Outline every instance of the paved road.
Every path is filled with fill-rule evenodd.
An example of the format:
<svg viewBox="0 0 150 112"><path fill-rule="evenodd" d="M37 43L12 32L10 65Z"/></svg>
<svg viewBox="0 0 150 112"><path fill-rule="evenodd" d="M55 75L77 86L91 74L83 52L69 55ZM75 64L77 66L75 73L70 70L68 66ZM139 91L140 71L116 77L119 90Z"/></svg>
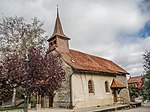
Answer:
<svg viewBox="0 0 150 112"><path fill-rule="evenodd" d="M144 104L140 107L127 110L121 110L115 112L150 112L150 102L145 104Z"/></svg>

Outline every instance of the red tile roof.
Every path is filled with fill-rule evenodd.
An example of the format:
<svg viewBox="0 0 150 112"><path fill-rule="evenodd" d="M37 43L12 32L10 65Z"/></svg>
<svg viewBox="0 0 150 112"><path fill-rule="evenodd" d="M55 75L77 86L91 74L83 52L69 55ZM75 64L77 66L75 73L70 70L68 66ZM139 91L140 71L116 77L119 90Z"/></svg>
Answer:
<svg viewBox="0 0 150 112"><path fill-rule="evenodd" d="M111 88L125 88L125 86L115 79L113 79L113 81L111 85Z"/></svg>
<svg viewBox="0 0 150 112"><path fill-rule="evenodd" d="M136 76L134 77L130 77L128 81L128 83L132 83L139 82L143 79L143 76Z"/></svg>
<svg viewBox="0 0 150 112"><path fill-rule="evenodd" d="M109 60L99 57L91 55L77 51L73 50L69 50L69 53L65 52L67 53L62 53L63 58L69 65L78 70L88 71L99 72L120 74L128 74L127 71L126 71L119 66L113 62Z"/></svg>

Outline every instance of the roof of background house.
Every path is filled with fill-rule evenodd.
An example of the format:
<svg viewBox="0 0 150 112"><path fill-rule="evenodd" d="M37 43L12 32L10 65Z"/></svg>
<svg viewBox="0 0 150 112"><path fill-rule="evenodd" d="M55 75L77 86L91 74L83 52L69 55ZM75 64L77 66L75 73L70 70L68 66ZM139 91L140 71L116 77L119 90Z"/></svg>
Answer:
<svg viewBox="0 0 150 112"><path fill-rule="evenodd" d="M129 74L129 73L119 66L110 60L105 59L100 57L91 55L77 51L73 50L70 49L69 52L66 52L62 53L63 58L69 65L78 70L86 71L101 72L105 73L120 74Z"/></svg>
<svg viewBox="0 0 150 112"><path fill-rule="evenodd" d="M139 82L143 79L143 76L136 76L134 77L130 77L128 81L128 83L132 83Z"/></svg>

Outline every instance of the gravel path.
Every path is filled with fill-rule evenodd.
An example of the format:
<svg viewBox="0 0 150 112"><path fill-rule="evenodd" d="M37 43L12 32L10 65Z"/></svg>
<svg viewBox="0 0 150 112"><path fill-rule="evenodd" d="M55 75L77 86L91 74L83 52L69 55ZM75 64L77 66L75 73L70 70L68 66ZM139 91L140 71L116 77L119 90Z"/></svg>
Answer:
<svg viewBox="0 0 150 112"><path fill-rule="evenodd" d="M144 104L140 107L126 110L119 110L114 112L150 112L150 102ZM66 109L55 108L51 108L49 109L50 108L45 108L45 109L34 110L34 109L27 111L30 112L79 112L76 110L77 111ZM0 111L3 112L23 112L23 110L12 110L10 111ZM84 110L82 111L84 112Z"/></svg>

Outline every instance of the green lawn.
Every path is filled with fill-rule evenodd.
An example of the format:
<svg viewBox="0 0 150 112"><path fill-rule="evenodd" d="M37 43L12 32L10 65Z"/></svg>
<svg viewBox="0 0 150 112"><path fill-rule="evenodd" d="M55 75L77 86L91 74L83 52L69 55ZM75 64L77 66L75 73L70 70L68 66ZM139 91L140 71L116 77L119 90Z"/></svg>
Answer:
<svg viewBox="0 0 150 112"><path fill-rule="evenodd" d="M23 106L18 106L20 107L0 107L0 111L12 110L17 109L23 109Z"/></svg>

